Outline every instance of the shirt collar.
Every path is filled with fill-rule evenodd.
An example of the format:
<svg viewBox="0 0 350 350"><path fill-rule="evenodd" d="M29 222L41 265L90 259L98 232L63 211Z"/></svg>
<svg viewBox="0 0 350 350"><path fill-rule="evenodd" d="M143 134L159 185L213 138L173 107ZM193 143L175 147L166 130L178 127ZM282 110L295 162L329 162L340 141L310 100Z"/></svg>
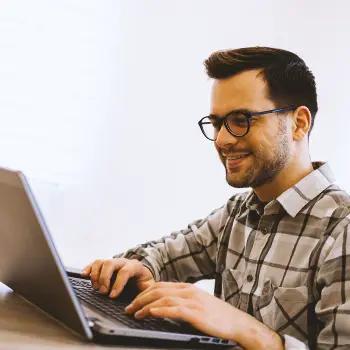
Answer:
<svg viewBox="0 0 350 350"><path fill-rule="evenodd" d="M335 178L332 172L328 163L320 162L314 162L312 163L314 171L309 174L302 179L296 184L281 194L277 199L277 200L291 217L295 217L299 213L303 207L314 199L335 181Z"/></svg>
<svg viewBox="0 0 350 350"><path fill-rule="evenodd" d="M328 163L320 162L312 162L314 171L302 179L296 184L284 192L275 200L269 203L263 203L258 197L253 190L249 194L246 199L246 207L251 210L256 210L260 215L264 215L265 208L270 210L277 211L276 204L280 204L291 217L295 217L300 212L303 207L315 198L335 181L335 178Z"/></svg>
<svg viewBox="0 0 350 350"><path fill-rule="evenodd" d="M266 204L267 203L263 203L255 193L253 190L251 190L246 199L245 204L246 202L246 206L249 210L253 210L257 211L259 215L263 215L264 211L264 208Z"/></svg>

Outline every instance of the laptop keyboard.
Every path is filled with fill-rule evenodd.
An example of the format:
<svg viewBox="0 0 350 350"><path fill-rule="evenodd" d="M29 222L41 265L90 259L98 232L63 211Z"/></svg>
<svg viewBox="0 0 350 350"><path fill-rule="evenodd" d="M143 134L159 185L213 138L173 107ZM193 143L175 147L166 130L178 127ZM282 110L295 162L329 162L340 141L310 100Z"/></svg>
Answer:
<svg viewBox="0 0 350 350"><path fill-rule="evenodd" d="M79 279L69 277L72 286L78 298L93 306L114 319L119 321L130 328L139 329L181 333L203 335L205 335L198 331L189 324L185 324L177 325L165 319L162 319L151 317L141 320L136 320L133 316L126 313L124 309L129 303L125 301L116 299L112 299L107 295L101 294L93 289L89 280Z"/></svg>

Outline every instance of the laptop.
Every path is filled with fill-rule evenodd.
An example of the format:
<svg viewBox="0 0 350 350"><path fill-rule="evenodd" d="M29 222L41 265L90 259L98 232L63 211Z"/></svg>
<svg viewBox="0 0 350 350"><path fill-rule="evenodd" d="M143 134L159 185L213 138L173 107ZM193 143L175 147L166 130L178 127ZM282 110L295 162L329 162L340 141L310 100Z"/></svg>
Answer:
<svg viewBox="0 0 350 350"><path fill-rule="evenodd" d="M112 299L93 290L89 278L83 278L78 270L64 267L59 256L41 212L31 190L30 186L22 172L0 168L0 280L14 291L79 336L91 342L130 345L136 345L190 348L213 348L231 347L237 344L227 340L209 336L198 331L188 323L151 317L143 320L137 320L132 316L127 314L124 309L138 293L134 281L130 280L121 295L117 299ZM77 251L83 247L77 247ZM116 272L112 278L116 278Z"/></svg>

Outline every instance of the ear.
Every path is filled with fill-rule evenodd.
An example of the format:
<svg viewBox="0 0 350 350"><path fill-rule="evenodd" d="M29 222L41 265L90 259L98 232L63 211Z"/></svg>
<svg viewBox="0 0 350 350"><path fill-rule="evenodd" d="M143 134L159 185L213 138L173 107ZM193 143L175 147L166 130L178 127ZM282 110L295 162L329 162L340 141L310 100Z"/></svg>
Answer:
<svg viewBox="0 0 350 350"><path fill-rule="evenodd" d="M311 126L311 114L309 110L306 106L300 106L294 111L293 116L293 140L298 141L302 140L308 133L309 130Z"/></svg>

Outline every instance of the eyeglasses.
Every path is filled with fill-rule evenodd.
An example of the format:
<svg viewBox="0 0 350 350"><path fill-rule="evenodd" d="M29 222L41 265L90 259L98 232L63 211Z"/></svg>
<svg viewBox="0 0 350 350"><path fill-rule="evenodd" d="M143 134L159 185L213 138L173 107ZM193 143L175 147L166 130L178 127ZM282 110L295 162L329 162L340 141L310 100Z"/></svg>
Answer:
<svg viewBox="0 0 350 350"><path fill-rule="evenodd" d="M298 107L292 104L292 106L260 112L256 112L252 113L246 110L234 110L227 114L224 118L220 118L212 115L207 116L201 119L198 124L202 132L206 138L212 141L216 141L219 132L224 124L229 133L236 137L242 137L248 134L251 125L251 121L252 117L272 113L277 113L283 111L294 110Z"/></svg>

